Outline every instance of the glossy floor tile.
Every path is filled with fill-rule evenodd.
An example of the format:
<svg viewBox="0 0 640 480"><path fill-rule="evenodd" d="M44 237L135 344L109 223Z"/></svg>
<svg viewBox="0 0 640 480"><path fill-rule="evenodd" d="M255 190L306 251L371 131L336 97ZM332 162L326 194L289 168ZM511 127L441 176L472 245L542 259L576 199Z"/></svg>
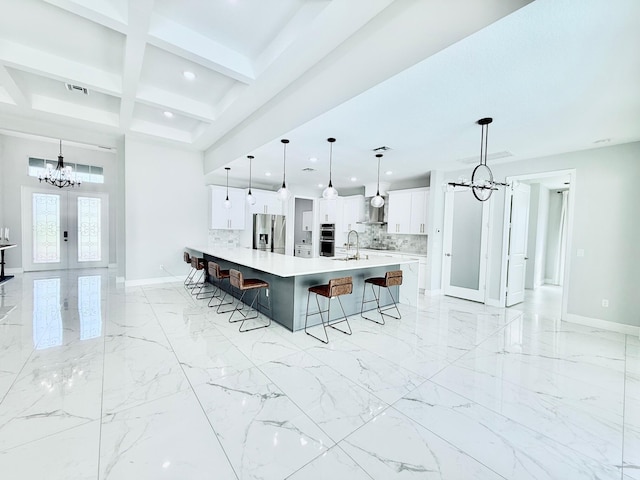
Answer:
<svg viewBox="0 0 640 480"><path fill-rule="evenodd" d="M640 480L640 338L559 321L560 290L546 286L527 294L525 302L507 310L442 296L421 297L418 307L400 306L403 318L380 325L355 316L349 318L353 335L335 333L327 346L301 332L292 333L275 323L269 328L243 333L203 300L195 300L181 283L124 288L108 270L25 273L0 286L0 478L46 479L307 479L605 479Z"/></svg>

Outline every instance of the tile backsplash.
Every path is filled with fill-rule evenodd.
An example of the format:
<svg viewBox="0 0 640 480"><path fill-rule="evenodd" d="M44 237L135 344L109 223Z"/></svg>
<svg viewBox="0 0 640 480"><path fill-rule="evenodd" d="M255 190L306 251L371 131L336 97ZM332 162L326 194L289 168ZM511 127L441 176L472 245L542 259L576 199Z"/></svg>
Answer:
<svg viewBox="0 0 640 480"><path fill-rule="evenodd" d="M397 234L393 234L387 233L387 229L386 225L366 225L364 232L360 233L359 240L362 248L370 247L383 248L419 254L427 254L427 236L423 235Z"/></svg>
<svg viewBox="0 0 640 480"><path fill-rule="evenodd" d="M240 230L211 230L210 228L208 235L208 247L236 247L240 245Z"/></svg>

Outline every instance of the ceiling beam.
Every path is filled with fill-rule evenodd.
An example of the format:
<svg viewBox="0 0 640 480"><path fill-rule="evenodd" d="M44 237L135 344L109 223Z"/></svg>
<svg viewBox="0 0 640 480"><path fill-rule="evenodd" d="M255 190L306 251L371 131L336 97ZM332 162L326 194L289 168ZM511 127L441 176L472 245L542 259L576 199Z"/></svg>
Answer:
<svg viewBox="0 0 640 480"><path fill-rule="evenodd" d="M29 102L27 98L24 93L17 84L7 69L2 65L0 65L0 83L9 95L16 106L26 109L30 107Z"/></svg>
<svg viewBox="0 0 640 480"><path fill-rule="evenodd" d="M126 20L125 16L126 12L118 10L112 2L106 1L85 1L81 3L71 0L44 0L45 2L58 7L69 12L121 33L126 33Z"/></svg>
<svg viewBox="0 0 640 480"><path fill-rule="evenodd" d="M149 43L174 54L206 67L243 83L250 83L255 79L251 60L245 56L190 29L157 14L153 14L149 35Z"/></svg>
<svg viewBox="0 0 640 480"><path fill-rule="evenodd" d="M136 96L140 79L148 35L150 19L154 5L154 0L137 0L129 2L128 23L123 65L122 86L122 95L120 107L120 127L123 132L128 130L132 122Z"/></svg>
<svg viewBox="0 0 640 480"><path fill-rule="evenodd" d="M508 2L497 0L453 0L446 2L398 1L381 10L373 11L368 1L356 0L348 2L331 2L309 29L307 37L313 39L325 38L310 45L295 44L270 65L257 83L247 88L252 90L228 108L196 143L203 148L213 144L205 153L205 174L286 133L481 29L529 3L532 0L515 0ZM277 75L290 79L287 84L277 84ZM325 33L337 29L336 25L342 25L343 30L332 36ZM311 65L305 63L306 58L310 59Z"/></svg>

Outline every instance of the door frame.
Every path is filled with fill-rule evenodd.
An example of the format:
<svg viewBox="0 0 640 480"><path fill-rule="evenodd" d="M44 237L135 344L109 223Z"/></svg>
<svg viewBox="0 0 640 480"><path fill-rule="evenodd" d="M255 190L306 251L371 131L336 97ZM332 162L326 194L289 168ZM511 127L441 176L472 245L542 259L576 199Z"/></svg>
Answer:
<svg viewBox="0 0 640 480"><path fill-rule="evenodd" d="M564 169L558 170L518 175L514 175L506 177L506 182L510 183L515 181L534 180L566 175L569 176L569 204L568 215L566 252L564 264L563 285L561 308L560 316L561 320L567 320L569 281L570 283L571 260L572 256L570 252L573 236L573 231L575 202L574 199L577 180L576 169ZM511 205L505 194L505 204L503 220L503 229L502 252L499 305L506 308L506 299L507 277L509 230L509 221L511 214Z"/></svg>

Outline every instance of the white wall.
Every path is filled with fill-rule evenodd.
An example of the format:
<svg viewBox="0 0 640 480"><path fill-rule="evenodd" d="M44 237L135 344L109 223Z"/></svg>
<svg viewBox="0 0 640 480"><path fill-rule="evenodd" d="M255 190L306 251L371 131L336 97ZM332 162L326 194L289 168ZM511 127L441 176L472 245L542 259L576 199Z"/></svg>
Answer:
<svg viewBox="0 0 640 480"><path fill-rule="evenodd" d="M0 135L0 163L2 167L2 173L0 177L1 203L2 209L0 226L10 227L10 241L18 246L6 254L6 268L22 268L22 237L21 190L22 186L41 187L45 190L50 189L57 191L56 187L40 184L37 178L28 176L28 157L49 159L56 163L59 150L59 143L41 141L28 138ZM109 215L109 263L117 263L117 227L118 211L114 202L118 189L117 156L113 151L102 151L67 145L63 142L63 156L65 161L103 167L105 184L82 183L78 191L108 193L110 202Z"/></svg>
<svg viewBox="0 0 640 480"><path fill-rule="evenodd" d="M640 201L640 190L636 184L640 174L640 141L621 145L574 152L530 160L491 165L496 179L501 180L508 176L572 169L576 169L576 176L569 201L574 203L573 236L568 247L568 314L580 317L604 320L634 326L640 326L640 302L638 274L640 270L640 250L637 245L640 237L640 217L637 212ZM505 196L503 191L493 197L495 215L491 217L491 231L489 257L491 276L488 287L489 300L499 301L500 297L504 204ZM470 172L468 170L447 173L447 180L455 180L461 174ZM609 308L601 307L602 299L609 299ZM584 257L577 257L578 249L584 250Z"/></svg>
<svg viewBox="0 0 640 480"><path fill-rule="evenodd" d="M127 283L159 280L165 277L185 275L189 269L181 257L186 245L206 245L208 229L208 196L203 174L202 153L182 150L125 137L126 158L125 162L126 242L126 264L125 275Z"/></svg>

